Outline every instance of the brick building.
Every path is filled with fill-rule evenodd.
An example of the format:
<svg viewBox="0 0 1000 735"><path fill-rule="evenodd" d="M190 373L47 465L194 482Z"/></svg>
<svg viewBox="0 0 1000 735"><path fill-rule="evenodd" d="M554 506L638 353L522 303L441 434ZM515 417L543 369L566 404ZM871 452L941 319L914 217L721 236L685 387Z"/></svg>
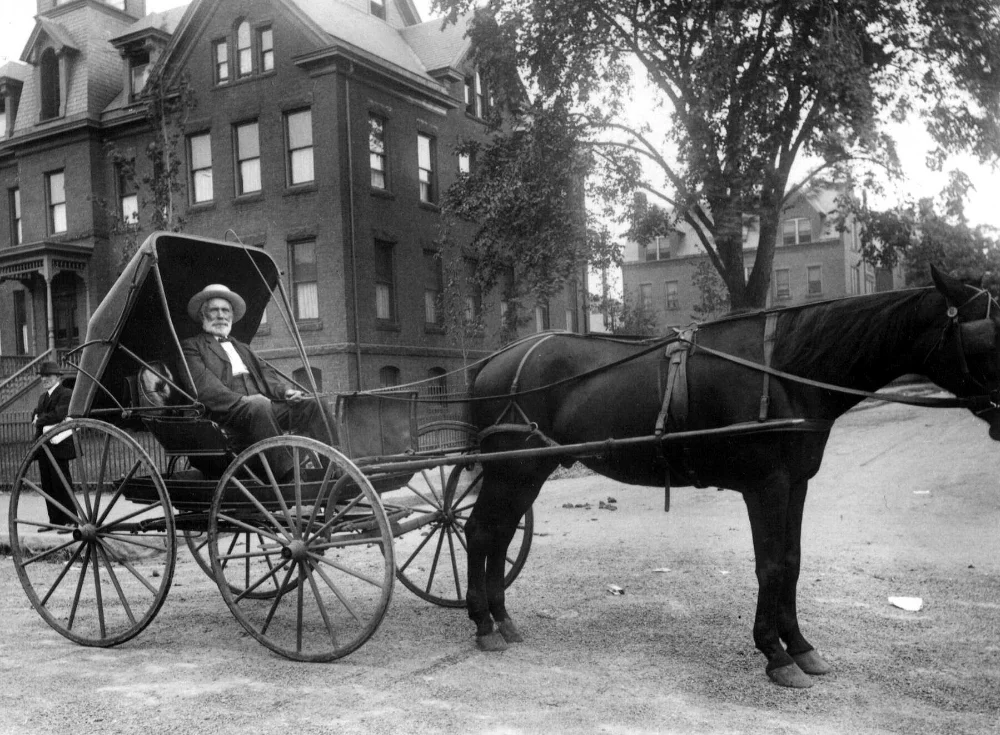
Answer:
<svg viewBox="0 0 1000 735"><path fill-rule="evenodd" d="M859 234L853 218L848 219L843 230L837 227L836 207L837 189L823 188L804 191L793 197L782 213L767 302L768 307L794 305L840 297L895 289L904 286L901 267L892 271L876 269L861 259ZM623 287L627 297L643 304L654 314L658 329L688 324L699 319L692 308L701 303L701 295L693 280L698 264L707 262L707 256L695 233L681 222L676 231L642 246L629 241L624 249ZM759 232L752 219L744 225L745 270L748 275L756 254Z"/></svg>
<svg viewBox="0 0 1000 735"><path fill-rule="evenodd" d="M436 258L441 194L470 162L454 154L460 140L485 134L482 116L490 96L472 65L463 23L442 28L440 19L421 23L411 0L197 0L167 12L146 14L145 0L37 0L37 22L19 61L0 67L0 189L6 197L0 205L0 355L32 357L51 349L68 350L82 341L88 318L120 271L122 236L114 234L109 208L146 226L139 194L109 153L111 147L143 170L149 137L141 93L151 70L162 64L168 80L186 76L196 102L185 120L182 157L184 232L222 238L229 229L245 243L265 247L283 268L295 318L324 391L366 389L441 376L496 348L504 303L463 284L458 318L482 316L481 330L448 330L441 297L447 281L462 283L471 263ZM531 306L523 332L541 328L581 329L585 282L557 304ZM282 369L295 371L288 328L272 304L254 345Z"/></svg>

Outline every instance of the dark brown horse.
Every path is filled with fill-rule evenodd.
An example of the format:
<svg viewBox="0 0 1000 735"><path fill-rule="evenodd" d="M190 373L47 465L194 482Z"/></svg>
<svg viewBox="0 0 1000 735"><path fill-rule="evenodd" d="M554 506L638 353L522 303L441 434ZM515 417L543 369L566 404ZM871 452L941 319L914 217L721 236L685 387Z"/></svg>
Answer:
<svg viewBox="0 0 1000 735"><path fill-rule="evenodd" d="M796 609L802 515L808 482L819 469L832 422L865 397L859 391L874 391L906 373L920 373L957 396L989 424L991 437L1000 440L1000 356L997 345L1000 309L988 293L933 271L935 288L891 292L728 318L700 326L687 360L686 419L682 402L668 415L667 432L707 430L766 419L808 419L804 426L726 436L697 437L677 443L628 445L580 461L603 475L630 484L663 487L666 477L675 486L715 486L739 491L746 502L752 533L759 590L753 634L756 646L767 658L768 676L783 686L804 687L831 669L800 632ZM527 340L493 357L478 373L474 387L473 411L483 453L652 435L663 404L664 350L627 342L566 334ZM497 651L522 638L504 606L504 555L517 525L560 458L540 456L483 462L483 485L468 524L468 613L476 625L479 647ZM788 375L856 390L852 395L789 379ZM763 349L768 313L774 314L768 334L774 351ZM748 364L770 362L770 375Z"/></svg>

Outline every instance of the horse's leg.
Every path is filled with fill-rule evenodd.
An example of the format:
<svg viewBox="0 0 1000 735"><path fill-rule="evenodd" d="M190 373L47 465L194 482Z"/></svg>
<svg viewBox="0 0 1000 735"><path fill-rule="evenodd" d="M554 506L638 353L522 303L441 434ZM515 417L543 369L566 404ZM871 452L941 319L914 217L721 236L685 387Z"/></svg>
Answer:
<svg viewBox="0 0 1000 735"><path fill-rule="evenodd" d="M790 493L790 482L784 473L771 477L758 491L745 491L743 495L748 512L753 540L756 572L759 586L758 599L753 633L756 647L767 657L766 671L771 679L782 686L804 688L812 685L811 679L796 663L782 645L779 633L779 614L784 586L787 521Z"/></svg>
<svg viewBox="0 0 1000 735"><path fill-rule="evenodd" d="M797 584L800 570L801 554L801 533L803 513L808 483L804 480L791 485L786 524L783 587L781 593L778 624L780 638L785 644L787 652L806 674L821 675L829 673L832 669L827 662L823 660L801 633L797 617Z"/></svg>
<svg viewBox="0 0 1000 735"><path fill-rule="evenodd" d="M509 642L519 642L523 639L506 609L504 580L507 549L516 532L518 524L536 497L549 472L541 470L531 474L484 463L484 475L480 493L466 526L469 560L467 590L467 603L469 616L476 625L477 644L481 650L491 651L504 650Z"/></svg>

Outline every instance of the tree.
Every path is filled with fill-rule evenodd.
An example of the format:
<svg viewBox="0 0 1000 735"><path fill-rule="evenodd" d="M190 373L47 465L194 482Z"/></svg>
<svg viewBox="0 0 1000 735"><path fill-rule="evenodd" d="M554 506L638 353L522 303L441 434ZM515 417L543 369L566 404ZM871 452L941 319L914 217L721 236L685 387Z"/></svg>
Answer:
<svg viewBox="0 0 1000 735"><path fill-rule="evenodd" d="M600 312L604 315L605 325L612 334L634 336L652 336L656 334L657 322L655 315L651 310L636 294L627 292L621 300L607 294L594 298Z"/></svg>
<svg viewBox="0 0 1000 735"><path fill-rule="evenodd" d="M142 96L146 128L150 136L145 148L146 165L140 169L132 151L124 150L114 143L108 145L107 154L121 176L137 193L138 210L132 219L123 216L118 202L105 203L105 209L111 221L111 233L122 236L121 263L126 264L135 253L142 240L144 219L149 225L149 230L181 231L186 223L179 205L185 186L182 170L185 125L190 112L198 105L186 74L182 75L168 87L162 67L150 75Z"/></svg>
<svg viewBox="0 0 1000 735"><path fill-rule="evenodd" d="M478 244L499 249L504 258L547 270L537 280L545 285L562 277L564 259L580 256L568 245L581 242L572 224L569 181L586 173L589 194L604 207L625 206L635 191L643 191L692 228L725 283L734 309L764 306L783 204L814 176L853 172L858 183L871 184L877 168L898 175L898 156L887 124L922 117L938 146L933 159L939 166L951 152L970 151L983 161L1000 157L1000 18L994 0L718 0L488 0L469 21L475 57L497 102L492 117L497 133L482 149L486 163L452 192L464 215L490 232ZM648 128L631 124L623 113L635 94L634 74L642 74L670 127L663 141ZM760 238L749 280L744 275L742 227L748 217L759 220ZM474 7L474 0L435 0L451 21ZM803 181L791 186L792 166L804 155L817 163Z"/></svg>
<svg viewBox="0 0 1000 735"><path fill-rule="evenodd" d="M693 316L700 321L708 321L722 316L731 310L728 293L720 276L707 259L698 259L692 277L692 283L698 291L700 296L700 302L692 308Z"/></svg>

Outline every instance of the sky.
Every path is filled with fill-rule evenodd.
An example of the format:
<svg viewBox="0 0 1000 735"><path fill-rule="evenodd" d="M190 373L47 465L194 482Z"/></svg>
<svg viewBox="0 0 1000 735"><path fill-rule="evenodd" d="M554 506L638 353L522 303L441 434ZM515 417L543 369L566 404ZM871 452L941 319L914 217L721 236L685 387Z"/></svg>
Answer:
<svg viewBox="0 0 1000 735"><path fill-rule="evenodd" d="M983 224L995 227L1000 233L1000 172L980 165L969 157L960 157L947 162L942 172L933 172L926 167L925 160L929 139L918 125L898 130L897 141L906 173L905 179L897 185L890 195L898 201L909 197L915 199L938 194L947 182L947 171L958 167L970 175L976 190L969 193L966 212L971 225ZM0 25L0 63L9 59L18 59L33 28L37 0L3 0L4 13ZM185 3L180 0L147 0L147 8L149 12L166 10ZM431 0L414 0L424 20L430 19ZM641 116L644 112L638 108L634 114Z"/></svg>

